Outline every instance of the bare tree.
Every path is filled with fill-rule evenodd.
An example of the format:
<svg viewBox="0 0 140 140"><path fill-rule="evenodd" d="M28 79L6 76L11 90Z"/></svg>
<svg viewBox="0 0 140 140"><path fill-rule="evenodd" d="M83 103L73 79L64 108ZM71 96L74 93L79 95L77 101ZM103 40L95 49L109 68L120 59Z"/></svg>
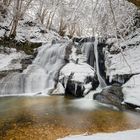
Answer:
<svg viewBox="0 0 140 140"><path fill-rule="evenodd" d="M33 0L14 0L13 13L13 18L11 24L11 28L9 36L11 36L15 37L16 35L16 31L18 24L19 20L23 17L30 4L32 1Z"/></svg>

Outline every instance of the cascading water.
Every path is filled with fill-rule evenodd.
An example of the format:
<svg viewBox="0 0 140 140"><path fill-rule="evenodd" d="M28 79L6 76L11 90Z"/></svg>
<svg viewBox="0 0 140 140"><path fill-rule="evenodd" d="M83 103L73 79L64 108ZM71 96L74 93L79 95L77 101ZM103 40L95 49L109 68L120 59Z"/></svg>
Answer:
<svg viewBox="0 0 140 140"><path fill-rule="evenodd" d="M34 95L35 94L42 93L43 94L49 93L52 89L53 91L56 82L55 81L55 80L60 69L65 63L64 56L65 58L65 49L67 45L67 43L60 43L52 45L48 44L43 46L39 48L39 52L37 56L32 65L28 66L28 68L21 73L14 73L7 76L0 81L0 95L12 95L14 94L19 95L24 94L28 95L30 93Z"/></svg>
<svg viewBox="0 0 140 140"><path fill-rule="evenodd" d="M93 42L86 42L81 45L82 51L82 52L85 56L87 62L90 66L94 67L94 59L95 61L94 53Z"/></svg>
<svg viewBox="0 0 140 140"><path fill-rule="evenodd" d="M101 89L102 88L106 87L106 84L104 80L100 74L99 66L99 62L98 59L99 61L98 54L98 47L97 49L98 45L98 39L96 36L94 43L94 51L96 62L96 69L97 75L100 85Z"/></svg>
<svg viewBox="0 0 140 140"><path fill-rule="evenodd" d="M87 63L93 67L96 67L96 71L97 75L100 85L101 88L106 87L106 85L105 81L102 77L100 73L99 63L98 50L98 37L95 37L94 43L92 40L89 40L89 42L86 42L82 43L81 47L82 49L82 54L84 54L86 59Z"/></svg>

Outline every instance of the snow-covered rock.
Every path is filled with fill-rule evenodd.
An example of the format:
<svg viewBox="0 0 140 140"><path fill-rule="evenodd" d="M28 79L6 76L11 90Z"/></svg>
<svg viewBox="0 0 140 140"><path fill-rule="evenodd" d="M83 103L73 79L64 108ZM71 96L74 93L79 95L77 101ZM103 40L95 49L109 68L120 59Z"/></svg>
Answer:
<svg viewBox="0 0 140 140"><path fill-rule="evenodd" d="M66 93L69 92L74 95L77 96L82 96L87 94L90 89L92 89L92 82L95 80L93 80L95 77L95 72L94 68L93 68L89 65L85 63L75 64L77 63L70 62L61 69L59 79L64 86L66 90Z"/></svg>
<svg viewBox="0 0 140 140"><path fill-rule="evenodd" d="M17 29L17 33L15 38L17 41L21 41L25 42L23 41L28 40L29 42L36 43L41 43L52 42L52 40L59 40L60 38L60 36L55 32L50 30L50 31L48 30L42 25L38 23L31 21L21 21L20 20L19 25Z"/></svg>
<svg viewBox="0 0 140 140"><path fill-rule="evenodd" d="M28 41L32 43L44 43L49 42L49 43L53 41L51 40L60 40L61 38L56 32L51 30L47 30L43 25L36 22L37 21L33 21L25 19L23 20L19 20L19 21L16 32L15 40L18 42L23 42ZM9 27L11 20L8 18L7 17L4 21L0 22L0 39L4 37L5 36L9 36L10 32L10 27Z"/></svg>
<svg viewBox="0 0 140 140"><path fill-rule="evenodd" d="M14 49L10 49L9 52L10 50L9 54L4 53L0 53L0 71L2 71L15 70L22 69L22 64L20 63L22 59L26 58L27 57L29 56L27 55L23 52L16 52L16 50Z"/></svg>
<svg viewBox="0 0 140 140"><path fill-rule="evenodd" d="M109 54L109 51L106 55L106 62L107 74L109 77L111 83L112 79L113 81L118 82L125 85L121 86L123 87L124 98L124 102L128 103L133 105L140 106L140 66L140 29L137 29L136 31L128 36L124 42L124 40L120 42L120 47L122 50L122 52L115 54Z"/></svg>
<svg viewBox="0 0 140 140"><path fill-rule="evenodd" d="M85 83L86 81L85 82L86 77L94 77L95 73L94 69L89 65L85 63L77 64L71 62L69 63L61 69L60 74L60 79L62 79L64 77L70 77L68 76L72 75L71 81L79 82L81 83Z"/></svg>
<svg viewBox="0 0 140 140"><path fill-rule="evenodd" d="M88 64L87 63L87 56L85 52L83 50L82 52L83 46L79 46L72 43L70 47L67 47L69 48L69 52L68 49L66 50L66 54L68 61L68 63L60 70L59 77L59 81L61 82L65 89L65 94L70 94L78 97L85 96L93 87L93 83L94 85L97 81L96 75L95 73L95 69ZM88 47L91 45L87 46Z"/></svg>
<svg viewBox="0 0 140 140"><path fill-rule="evenodd" d="M107 74L110 78L110 82L114 79L118 77L118 75L122 76L124 75L128 75L140 73L140 66L139 68L140 62L140 36L139 29L138 31L134 33L127 37L126 41L121 41L120 44L120 49L122 49L123 50L119 53L115 54L111 54L107 53L106 56L106 62ZM119 78L123 80L126 78ZM118 48L117 46L116 48Z"/></svg>
<svg viewBox="0 0 140 140"><path fill-rule="evenodd" d="M140 45L129 49L127 49L123 52L116 55L111 55L110 58L111 62L110 60L110 67L108 69L107 74L111 76L119 74L117 75L120 75L132 73L139 73L140 71L140 66L139 68L140 62Z"/></svg>
<svg viewBox="0 0 140 140"><path fill-rule="evenodd" d="M136 75L131 78L127 83L123 85L124 100L124 102L132 104L138 106L140 106L140 74L138 75Z"/></svg>

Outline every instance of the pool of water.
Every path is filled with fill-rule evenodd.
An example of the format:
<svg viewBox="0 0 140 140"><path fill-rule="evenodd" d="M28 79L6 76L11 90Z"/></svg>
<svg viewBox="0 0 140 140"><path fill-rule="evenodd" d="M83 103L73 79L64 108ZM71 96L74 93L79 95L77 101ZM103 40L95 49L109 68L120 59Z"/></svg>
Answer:
<svg viewBox="0 0 140 140"><path fill-rule="evenodd" d="M87 99L74 99L68 98L61 96L53 96L51 97L1 97L0 100L0 140L55 140L58 138L63 137L69 135L79 134L84 133L91 134L99 132L112 132L126 130L131 129L140 128L140 114L132 112L122 112L115 110L111 108L98 103L95 101Z"/></svg>

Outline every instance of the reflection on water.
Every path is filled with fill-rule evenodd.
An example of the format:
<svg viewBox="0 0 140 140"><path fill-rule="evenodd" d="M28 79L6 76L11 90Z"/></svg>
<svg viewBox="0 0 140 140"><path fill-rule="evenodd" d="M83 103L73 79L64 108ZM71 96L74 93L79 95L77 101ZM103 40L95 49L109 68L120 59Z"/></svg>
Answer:
<svg viewBox="0 0 140 140"><path fill-rule="evenodd" d="M130 112L120 112L116 110L113 110L98 103L94 101L86 99L70 99L62 97L58 97L52 96L54 97L6 97L0 98L0 140L28 140L32 139L37 140L56 140L57 138L72 134L79 134L87 132L88 133L105 132L109 132L125 130L129 129L140 128L140 119L139 114L134 113Z"/></svg>

